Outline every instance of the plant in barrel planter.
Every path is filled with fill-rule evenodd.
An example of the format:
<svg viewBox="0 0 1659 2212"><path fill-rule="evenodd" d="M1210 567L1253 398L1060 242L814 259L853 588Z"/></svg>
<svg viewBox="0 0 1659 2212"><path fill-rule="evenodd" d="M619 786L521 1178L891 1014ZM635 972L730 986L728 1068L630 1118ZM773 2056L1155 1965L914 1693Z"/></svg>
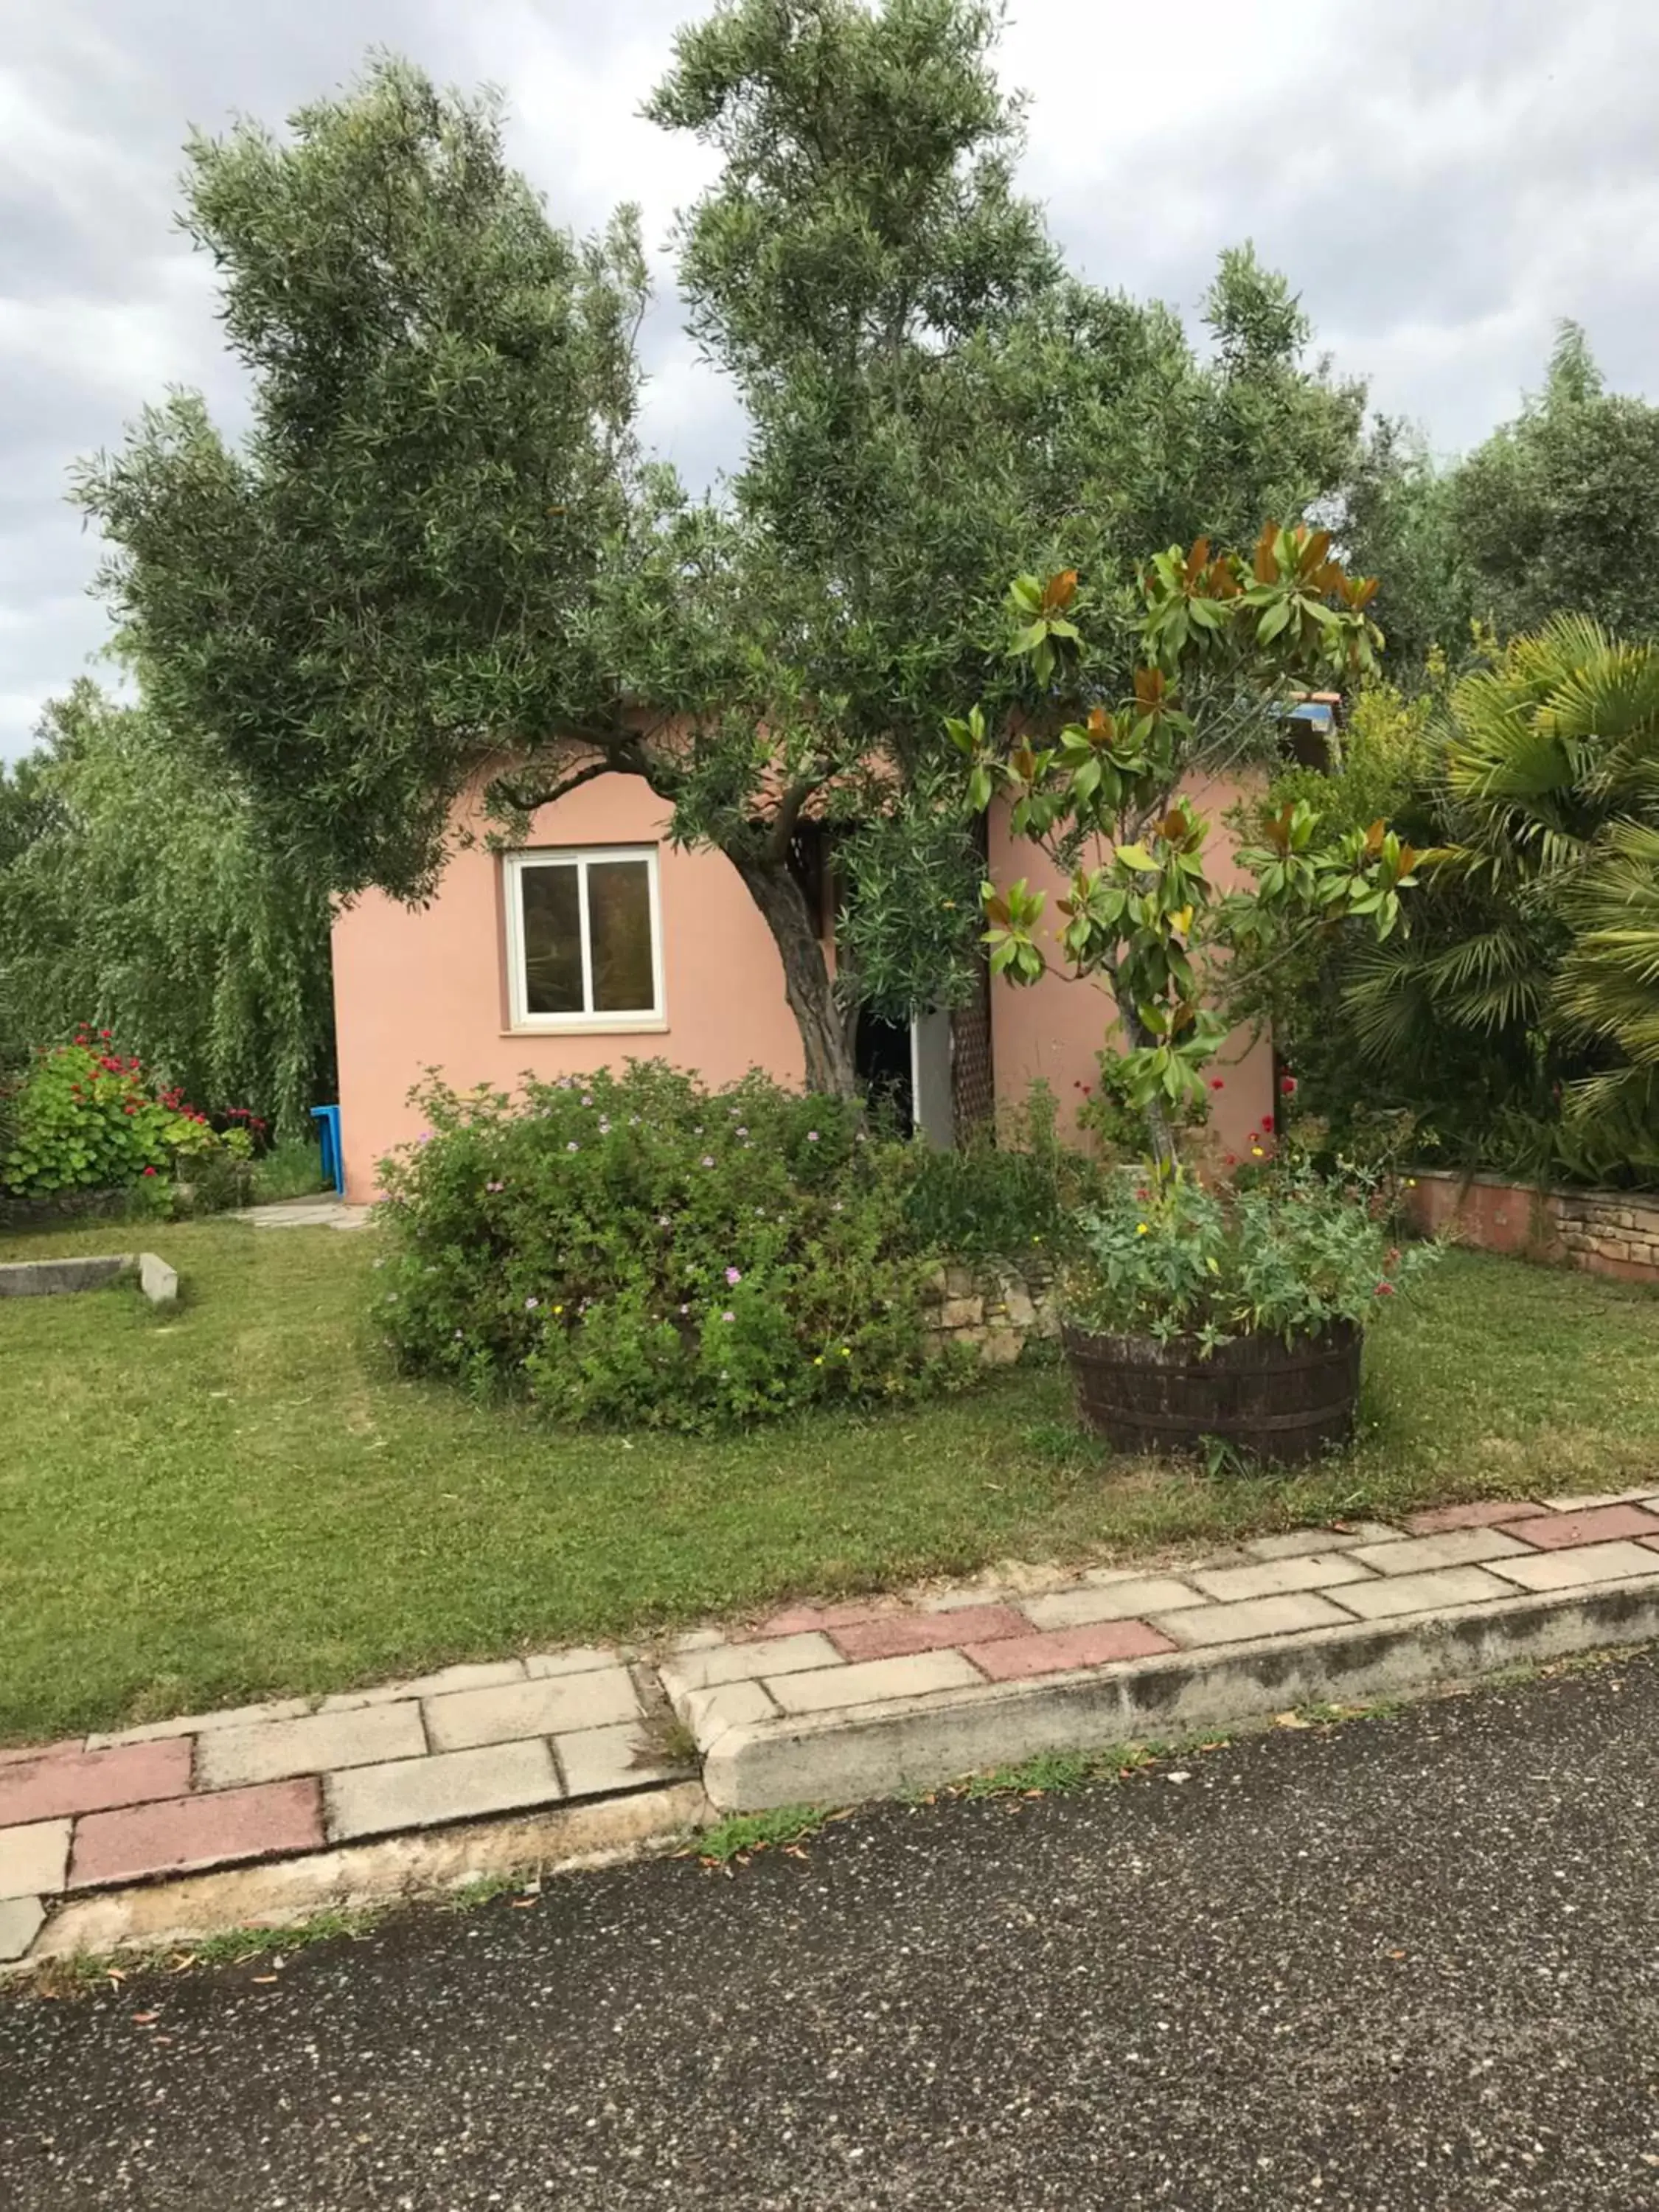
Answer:
<svg viewBox="0 0 1659 2212"><path fill-rule="evenodd" d="M1050 925L1046 894L1024 879L981 890L992 972L1029 985L1054 969L1103 987L1121 1054L1115 1089L1144 1124L1146 1158L1115 1177L1106 1202L1081 1218L1066 1291L1066 1341L1085 1420L1114 1443L1132 1449L1189 1449L1207 1438L1279 1460L1309 1456L1349 1434L1358 1389L1359 1331L1401 1282L1372 1193L1353 1178L1332 1182L1286 1159L1270 1171L1271 1116L1259 1142L1254 1188L1211 1186L1182 1153L1207 1107L1214 1061L1226 1038L1226 967L1243 951L1261 968L1307 932L1355 924L1392 933L1417 856L1382 825L1326 840L1305 802L1265 816L1259 842L1237 854L1249 888L1219 891L1206 862L1210 829L1187 787L1269 757L1287 690L1328 672L1349 679L1370 669L1380 638L1368 612L1375 582L1351 578L1331 555L1329 533L1267 526L1249 559L1198 544L1157 556L1146 573L1127 684L1106 623L1094 638L1076 572L1017 579L1009 596L1034 693L1022 726L1000 743L978 710L950 726L969 763L970 805L1007 799L1011 828L1055 863L1066 885Z"/></svg>

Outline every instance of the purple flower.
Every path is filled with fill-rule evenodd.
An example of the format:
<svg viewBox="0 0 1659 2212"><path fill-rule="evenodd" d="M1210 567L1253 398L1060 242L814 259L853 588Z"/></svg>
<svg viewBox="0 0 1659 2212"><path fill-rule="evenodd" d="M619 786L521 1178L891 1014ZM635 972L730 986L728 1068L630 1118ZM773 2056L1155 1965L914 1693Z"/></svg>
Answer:
<svg viewBox="0 0 1659 2212"><path fill-rule="evenodd" d="M711 1169L716 1164L712 1156L703 1156L702 1164L706 1169Z"/></svg>
<svg viewBox="0 0 1659 2212"><path fill-rule="evenodd" d="M584 1095L580 1102L584 1108L590 1108L593 1103L591 1096Z"/></svg>
<svg viewBox="0 0 1659 2212"><path fill-rule="evenodd" d="M505 1187L503 1182L499 1181L493 1181L486 1183L486 1191L491 1194L498 1194L503 1191Z"/></svg>
<svg viewBox="0 0 1659 2212"><path fill-rule="evenodd" d="M729 1310L722 1313L720 1317L723 1322L727 1323L735 1322L735 1313Z"/></svg>
<svg viewBox="0 0 1659 2212"><path fill-rule="evenodd" d="M735 1286L742 1281L741 1272L734 1266L729 1266L725 1272L725 1278L730 1286Z"/></svg>
<svg viewBox="0 0 1659 2212"><path fill-rule="evenodd" d="M423 1145L429 1143L432 1139L432 1132L428 1129L420 1133L417 1141Z"/></svg>
<svg viewBox="0 0 1659 2212"><path fill-rule="evenodd" d="M738 1138L746 1139L749 1134L747 1127L740 1125L735 1132Z"/></svg>
<svg viewBox="0 0 1659 2212"><path fill-rule="evenodd" d="M807 1132L807 1141L811 1142L819 1141L819 1133L815 1129Z"/></svg>
<svg viewBox="0 0 1659 2212"><path fill-rule="evenodd" d="M526 1298L525 1304L525 1310L529 1311L536 1310L541 1302L534 1296Z"/></svg>

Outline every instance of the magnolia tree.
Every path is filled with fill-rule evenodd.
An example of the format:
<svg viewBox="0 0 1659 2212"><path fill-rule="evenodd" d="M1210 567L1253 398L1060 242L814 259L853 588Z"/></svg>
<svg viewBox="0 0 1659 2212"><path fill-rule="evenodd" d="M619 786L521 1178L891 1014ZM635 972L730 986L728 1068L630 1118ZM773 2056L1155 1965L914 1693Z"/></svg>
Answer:
<svg viewBox="0 0 1659 2212"><path fill-rule="evenodd" d="M1124 1043L1121 1082L1160 1168L1176 1163L1177 1125L1204 1104L1208 1068L1228 1034L1222 970L1227 957L1248 946L1260 964L1305 933L1359 917L1384 938L1396 928L1417 855L1382 823L1327 840L1305 801L1263 815L1259 842L1237 855L1254 885L1222 893L1209 872L1210 827L1185 787L1260 757L1291 687L1327 672L1351 679L1371 670L1382 639L1369 613L1376 580L1351 578L1332 554L1329 533L1267 525L1249 560L1199 542L1156 556L1143 576L1138 662L1126 696L1100 697L1091 672L1112 662L1112 647L1094 635L1076 570L1016 579L1008 598L1018 626L1011 651L1028 665L1036 696L1007 742L994 740L981 708L948 726L969 764L969 805L981 811L1003 795L1015 835L1032 842L1068 878L1056 928L1046 924L1047 896L1024 878L981 890L992 972L1029 985L1054 969L1096 981L1111 996Z"/></svg>

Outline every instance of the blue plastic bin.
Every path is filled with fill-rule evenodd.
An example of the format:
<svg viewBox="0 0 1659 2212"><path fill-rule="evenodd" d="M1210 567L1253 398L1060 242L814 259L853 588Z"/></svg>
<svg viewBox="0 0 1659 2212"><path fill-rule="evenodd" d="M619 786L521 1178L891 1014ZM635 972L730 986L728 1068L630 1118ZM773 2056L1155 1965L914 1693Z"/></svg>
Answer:
<svg viewBox="0 0 1659 2212"><path fill-rule="evenodd" d="M337 1103L311 1109L311 1118L318 1122L323 1174L331 1182L337 1194L343 1195L344 1188L343 1166L340 1133L340 1108Z"/></svg>

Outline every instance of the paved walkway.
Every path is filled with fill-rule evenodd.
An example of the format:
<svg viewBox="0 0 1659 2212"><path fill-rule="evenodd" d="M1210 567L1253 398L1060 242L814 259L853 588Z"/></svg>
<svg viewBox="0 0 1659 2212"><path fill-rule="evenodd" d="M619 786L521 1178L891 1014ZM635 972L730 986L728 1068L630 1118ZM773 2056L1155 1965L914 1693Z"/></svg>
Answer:
<svg viewBox="0 0 1659 2212"><path fill-rule="evenodd" d="M544 1808L659 1792L681 1821L687 1771L665 1728L670 1703L698 1752L708 1797L717 1809L849 1801L1033 1755L1207 1724L1324 1696L1364 1697L1478 1673L1491 1665L1659 1634L1659 1493L1506 1501L1422 1512L1399 1527L1367 1522L1263 1536L1219 1559L1170 1567L1022 1574L1018 1587L976 1585L841 1605L792 1607L757 1623L678 1638L653 1663L600 1646L469 1666L366 1691L193 1717L0 1755L0 1960L52 1946L52 1911L89 1893Z"/></svg>
<svg viewBox="0 0 1659 2212"><path fill-rule="evenodd" d="M363 1205L352 1205L331 1193L258 1205L239 1211L233 1217L261 1230L321 1226L349 1231L364 1227L370 1218L371 1208Z"/></svg>
<svg viewBox="0 0 1659 2212"><path fill-rule="evenodd" d="M401 1913L369 1935L214 1972L140 1974L64 2003L0 1996L0 2194L9 2212L1651 2212L1659 2197L1659 2001L1653 1872L1659 1861L1659 1666L1644 1660L1445 1700L1330 1729L1276 1729L1072 1795L876 1808L723 1878L685 1858L569 1875L471 1911Z"/></svg>

